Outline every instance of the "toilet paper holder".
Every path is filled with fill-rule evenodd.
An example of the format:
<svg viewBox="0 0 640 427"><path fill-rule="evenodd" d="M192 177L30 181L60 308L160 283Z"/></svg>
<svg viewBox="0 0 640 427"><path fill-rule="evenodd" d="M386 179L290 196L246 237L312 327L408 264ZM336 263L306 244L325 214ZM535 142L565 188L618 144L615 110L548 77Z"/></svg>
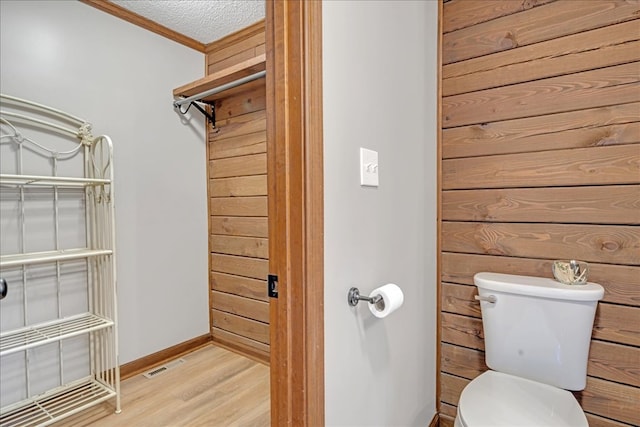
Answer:
<svg viewBox="0 0 640 427"><path fill-rule="evenodd" d="M376 304L382 300L382 296L378 294L373 297L363 296L360 293L359 289L356 287L351 287L348 292L348 304L353 307L357 306L360 301L366 301L372 304Z"/></svg>

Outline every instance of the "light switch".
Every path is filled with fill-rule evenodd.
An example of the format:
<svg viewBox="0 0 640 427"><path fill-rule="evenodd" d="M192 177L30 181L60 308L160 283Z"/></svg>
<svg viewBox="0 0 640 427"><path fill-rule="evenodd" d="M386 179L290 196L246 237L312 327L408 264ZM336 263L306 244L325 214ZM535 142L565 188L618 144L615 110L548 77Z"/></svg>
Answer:
<svg viewBox="0 0 640 427"><path fill-rule="evenodd" d="M378 164L378 152L364 148L360 148L360 176L361 186L371 186L376 187L379 185L378 172L379 169Z"/></svg>

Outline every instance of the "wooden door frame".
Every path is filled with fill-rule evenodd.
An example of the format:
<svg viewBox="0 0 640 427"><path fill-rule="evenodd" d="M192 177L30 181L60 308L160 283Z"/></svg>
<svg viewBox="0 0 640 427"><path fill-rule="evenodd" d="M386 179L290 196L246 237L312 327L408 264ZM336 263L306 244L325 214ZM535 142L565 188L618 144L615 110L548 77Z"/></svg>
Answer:
<svg viewBox="0 0 640 427"><path fill-rule="evenodd" d="M270 298L271 426L324 426L324 328L323 197L322 90L322 5L320 1L291 0L266 0L267 87L267 136L270 274L278 275L278 298Z"/></svg>

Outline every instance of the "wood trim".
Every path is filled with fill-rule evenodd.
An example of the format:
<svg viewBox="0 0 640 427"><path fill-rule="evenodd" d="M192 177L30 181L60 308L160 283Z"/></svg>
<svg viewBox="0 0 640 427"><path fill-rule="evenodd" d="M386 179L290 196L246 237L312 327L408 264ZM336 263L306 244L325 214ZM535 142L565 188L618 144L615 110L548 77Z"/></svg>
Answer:
<svg viewBox="0 0 640 427"><path fill-rule="evenodd" d="M203 117L205 128L205 140L206 156L204 160L205 164L207 189L207 236L211 236L213 229L211 221L212 216L214 213L212 207L211 199L209 193L209 184L211 181L211 173L209 165L212 149L212 142L207 131L208 121ZM212 251L211 239L207 238L207 270L208 274L207 289L207 293L210 295L213 289L212 281L211 277L212 273L212 259L211 255ZM213 331L211 327L213 323L213 315L210 297L209 299L208 307L209 331L210 340L213 340ZM205 76L208 68L208 56L205 54ZM211 114L211 107L207 107L206 110Z"/></svg>
<svg viewBox="0 0 640 427"><path fill-rule="evenodd" d="M205 44L168 28L109 1L103 0L80 0L81 2L128 22L167 38L178 43L202 53L205 53Z"/></svg>
<svg viewBox="0 0 640 427"><path fill-rule="evenodd" d="M173 94L174 97L180 96L187 97L212 89L265 70L265 55L260 55L214 73L208 75L203 78L197 80L174 89ZM211 102L215 99L221 99L228 95L227 91L217 93L201 99L204 101Z"/></svg>
<svg viewBox="0 0 640 427"><path fill-rule="evenodd" d="M244 28L226 36L220 39L207 44L204 47L203 52L207 54L213 51L217 51L238 43L255 35L265 31L265 20L262 19Z"/></svg>
<svg viewBox="0 0 640 427"><path fill-rule="evenodd" d="M270 114L268 123L269 217L270 271L279 276L279 299L271 299L271 426L309 426L324 425L324 395L323 220L322 103L322 70L321 66L322 8L321 2L275 0L267 2L266 25L267 45L267 103Z"/></svg>
<svg viewBox="0 0 640 427"><path fill-rule="evenodd" d="M223 333L216 333L213 339L213 343L214 345L225 349L260 363L269 367L269 354L252 347L240 343L225 339L223 336L226 334L233 334L224 330Z"/></svg>
<svg viewBox="0 0 640 427"><path fill-rule="evenodd" d="M442 74L443 66L442 62L443 18L444 2L438 2L438 46L437 59L438 63L437 68L437 174L437 222L436 275L437 279L436 283L437 287L436 300L436 312L441 314L442 306L441 300L442 296L442 253L441 249L442 243L442 215L443 211L442 178L442 152L443 148L442 115L442 89L443 83ZM435 392L436 400L436 412L440 414L441 408L440 401L441 383L439 374L441 370L441 361L439 356L441 353L441 328L442 328L440 316L437 316L436 325L436 360L436 388Z"/></svg>
<svg viewBox="0 0 640 427"><path fill-rule="evenodd" d="M127 363L120 366L120 372L121 380L124 380L159 365L163 364L168 361L174 359L203 347L211 343L211 334L205 334L151 354Z"/></svg>
<svg viewBox="0 0 640 427"><path fill-rule="evenodd" d="M433 417L428 426L429 427L438 427L439 423L439 414L436 412Z"/></svg>

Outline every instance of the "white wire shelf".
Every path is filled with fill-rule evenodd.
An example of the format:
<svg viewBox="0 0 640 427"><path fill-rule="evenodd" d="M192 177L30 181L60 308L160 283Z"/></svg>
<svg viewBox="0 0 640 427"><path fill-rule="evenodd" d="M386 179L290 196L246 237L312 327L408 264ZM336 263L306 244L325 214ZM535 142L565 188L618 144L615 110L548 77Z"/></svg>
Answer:
<svg viewBox="0 0 640 427"><path fill-rule="evenodd" d="M65 177L47 176L0 174L0 185L31 186L48 186L81 187L103 185L112 183L110 179L87 178Z"/></svg>
<svg viewBox="0 0 640 427"><path fill-rule="evenodd" d="M112 326L115 323L111 320L89 313L83 313L81 314L32 325L0 334L0 357L13 353L90 332Z"/></svg>
<svg viewBox="0 0 640 427"><path fill-rule="evenodd" d="M113 389L89 377L55 389L46 393L0 409L0 427L19 427L46 426L114 397L116 393Z"/></svg>
<svg viewBox="0 0 640 427"><path fill-rule="evenodd" d="M68 249L52 251L36 252L20 254L12 254L0 256L0 268L4 268L24 265L45 263L59 261L65 261L106 255L110 255L114 252L109 249L95 249L78 248L74 249Z"/></svg>

